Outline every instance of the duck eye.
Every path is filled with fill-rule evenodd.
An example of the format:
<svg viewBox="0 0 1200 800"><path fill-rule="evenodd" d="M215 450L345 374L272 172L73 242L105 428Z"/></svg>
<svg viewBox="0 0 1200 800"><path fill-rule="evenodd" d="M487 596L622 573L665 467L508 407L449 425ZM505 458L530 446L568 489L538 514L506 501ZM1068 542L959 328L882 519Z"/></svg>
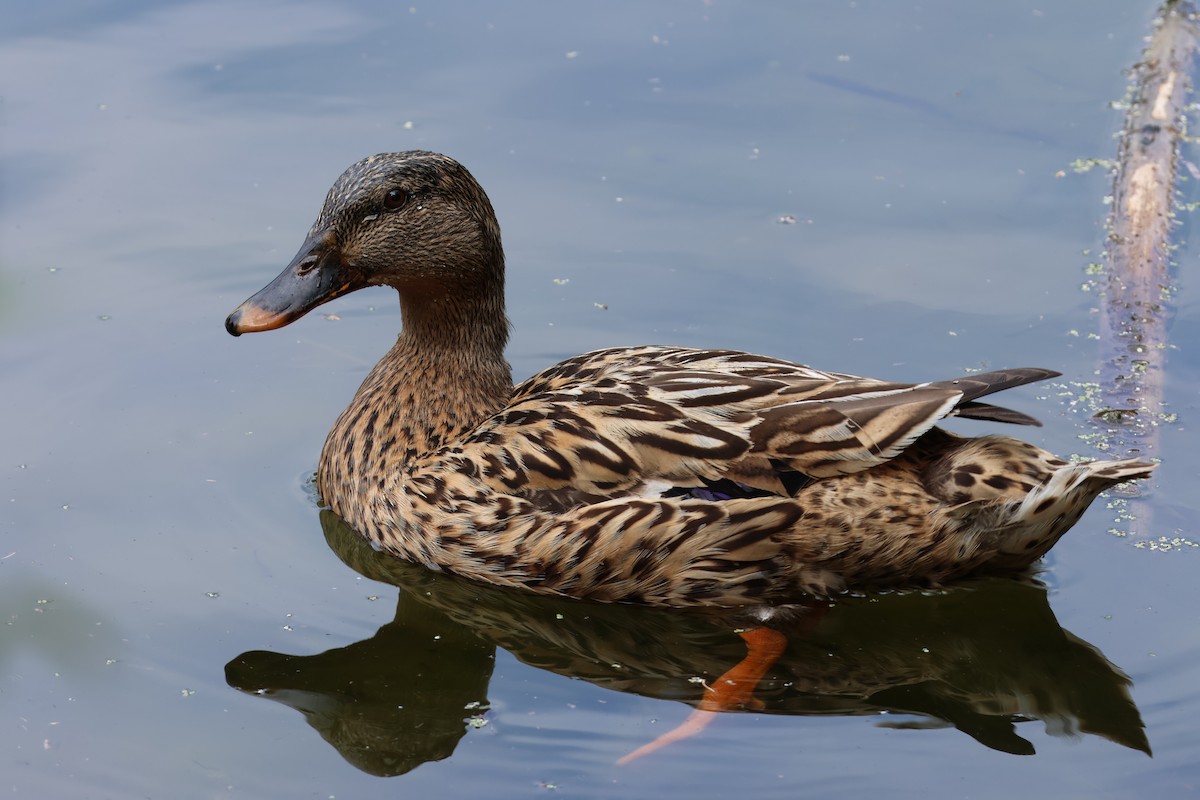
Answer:
<svg viewBox="0 0 1200 800"><path fill-rule="evenodd" d="M392 188L385 195L383 204L385 209L391 211L397 210L406 204L409 198L408 194L400 188Z"/></svg>

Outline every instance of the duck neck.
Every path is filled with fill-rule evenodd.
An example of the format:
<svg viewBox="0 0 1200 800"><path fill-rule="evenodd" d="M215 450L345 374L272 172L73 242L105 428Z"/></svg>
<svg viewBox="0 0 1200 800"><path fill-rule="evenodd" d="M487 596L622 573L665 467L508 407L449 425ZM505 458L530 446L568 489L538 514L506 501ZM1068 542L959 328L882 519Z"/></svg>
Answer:
<svg viewBox="0 0 1200 800"><path fill-rule="evenodd" d="M321 456L319 480L321 494L343 518L354 525L355 509L350 507L375 494L382 478L398 474L407 464L457 439L504 406L512 394L511 370L502 353L509 333L501 286L482 291L435 294L407 293L401 294L402 332L393 347L373 368L329 434Z"/></svg>

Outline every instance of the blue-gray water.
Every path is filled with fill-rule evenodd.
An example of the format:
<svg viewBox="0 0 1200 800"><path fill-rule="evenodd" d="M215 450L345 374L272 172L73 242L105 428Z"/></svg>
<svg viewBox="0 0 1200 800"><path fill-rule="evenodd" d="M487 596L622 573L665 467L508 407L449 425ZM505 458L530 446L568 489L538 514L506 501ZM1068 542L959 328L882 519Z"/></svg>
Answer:
<svg viewBox="0 0 1200 800"><path fill-rule="evenodd" d="M1072 160L1113 156L1127 67L1136 61L1154 8L1119 0L1009 4L842 2L796 3L290 3L254 2L29 4L7 8L0 38L0 476L0 789L22 797L1012 797L1185 797L1200 791L1200 602L1196 441L1189 426L1200 391L1193 245L1182 246L1170 341L1160 468L1130 520L1102 499L1050 556L1038 587L994 581L941 596L906 595L840 605L795 638L757 713L721 715L700 735L621 768L613 761L684 719L698 684L741 656L730 631L689 617L528 601L459 585L373 559L319 516L306 485L326 430L399 326L395 297L380 289L348 296L280 332L231 339L222 319L291 259L333 178L361 155L420 146L459 157L488 188L506 233L514 373L521 377L586 348L645 342L741 347L841 371L900 379L942 378L978 366L1042 365L1063 370L1061 381L1012 393L1012 403L1047 422L1028 437L1061 454L1095 456L1087 408L1070 403L1096 371L1097 294L1080 289L1103 244L1107 176L1072 171Z"/></svg>

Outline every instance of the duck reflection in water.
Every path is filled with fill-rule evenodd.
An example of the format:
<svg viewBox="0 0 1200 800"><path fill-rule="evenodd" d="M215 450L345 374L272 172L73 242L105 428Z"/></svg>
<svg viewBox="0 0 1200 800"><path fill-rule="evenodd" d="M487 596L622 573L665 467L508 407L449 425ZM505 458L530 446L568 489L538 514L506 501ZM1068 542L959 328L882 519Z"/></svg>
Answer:
<svg viewBox="0 0 1200 800"><path fill-rule="evenodd" d="M374 775L400 775L426 762L448 758L471 725L488 712L487 692L497 646L532 666L609 689L706 708L710 687L745 665L746 648L735 617L575 601L508 592L438 574L376 552L334 514L325 510L320 518L329 544L346 563L368 578L399 587L396 617L369 639L309 657L251 650L226 665L227 680L232 687L280 701L302 712L309 723L354 766ZM953 726L991 749L1014 754L1034 754L1033 744L1016 732L1017 723L1041 719L1050 735L1095 735L1150 754L1141 717L1129 694L1130 680L1095 648L1061 628L1050 609L1045 589L1030 580L984 579L944 592L854 597L797 608L780 629L788 638L778 659L744 694L743 708L761 713L806 716L901 714L919 719L895 726L917 728ZM697 709L681 733L692 732L712 715ZM669 734L636 754L681 736Z"/></svg>

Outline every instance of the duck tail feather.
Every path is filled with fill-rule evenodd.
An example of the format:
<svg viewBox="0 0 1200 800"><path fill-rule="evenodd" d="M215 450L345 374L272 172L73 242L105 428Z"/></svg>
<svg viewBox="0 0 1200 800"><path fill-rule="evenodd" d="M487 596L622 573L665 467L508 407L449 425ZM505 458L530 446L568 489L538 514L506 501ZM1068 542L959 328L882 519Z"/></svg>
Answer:
<svg viewBox="0 0 1200 800"><path fill-rule="evenodd" d="M984 396L1012 388L1060 376L1061 372L1039 368L1016 368L994 371L974 373L950 380L938 381L928 384L935 387L953 389L963 393L961 403L968 403Z"/></svg>
<svg viewBox="0 0 1200 800"><path fill-rule="evenodd" d="M1030 426L1041 427L1042 423L1036 418L1015 410L985 403L973 402L967 402L956 407L950 416Z"/></svg>

